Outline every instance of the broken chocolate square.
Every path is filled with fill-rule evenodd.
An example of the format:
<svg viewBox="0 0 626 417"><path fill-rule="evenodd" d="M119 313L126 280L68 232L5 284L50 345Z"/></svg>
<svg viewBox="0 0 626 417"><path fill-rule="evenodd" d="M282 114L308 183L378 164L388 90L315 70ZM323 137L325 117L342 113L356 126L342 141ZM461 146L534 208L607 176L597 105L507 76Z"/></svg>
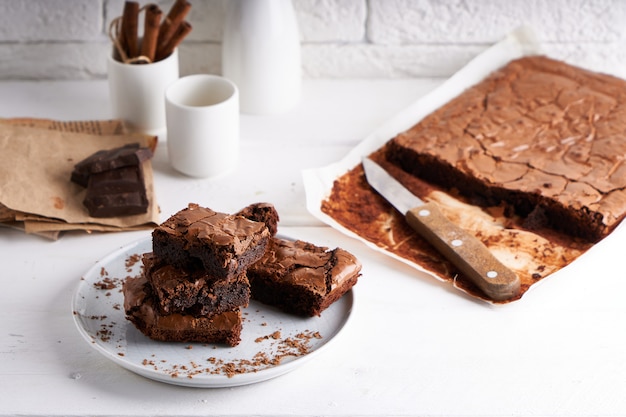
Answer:
<svg viewBox="0 0 626 417"><path fill-rule="evenodd" d="M149 205L143 172L142 163L152 157L152 151L148 148L142 148L136 142L112 149L99 151L76 164L71 175L71 180L76 183L87 188L87 192L83 203L92 217L113 217L146 213Z"/></svg>
<svg viewBox="0 0 626 417"><path fill-rule="evenodd" d="M120 147L108 150L102 150L95 153L76 164L71 176L72 181L84 187L88 187L88 181L91 174L102 172L123 167L139 165L152 157L152 151L148 148L141 148L138 143L132 143Z"/></svg>

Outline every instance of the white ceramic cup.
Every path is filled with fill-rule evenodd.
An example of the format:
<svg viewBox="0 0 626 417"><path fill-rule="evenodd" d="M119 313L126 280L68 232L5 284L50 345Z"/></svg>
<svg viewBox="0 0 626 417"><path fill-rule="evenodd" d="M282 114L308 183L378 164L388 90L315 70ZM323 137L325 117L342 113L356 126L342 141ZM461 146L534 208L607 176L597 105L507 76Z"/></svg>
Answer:
<svg viewBox="0 0 626 417"><path fill-rule="evenodd" d="M114 118L123 120L127 128L131 131L157 135L165 134L166 125L164 96L165 90L170 84L179 78L179 64L178 53L176 49L170 56L162 60L149 64L126 64L117 60L111 55L108 59L108 73L109 89L112 113Z"/></svg>
<svg viewBox="0 0 626 417"><path fill-rule="evenodd" d="M239 155L239 93L235 84L226 78L215 75L199 74L182 77L168 87L165 94L167 129L167 145L170 164L177 170L189 176L206 178L228 173L236 168Z"/></svg>

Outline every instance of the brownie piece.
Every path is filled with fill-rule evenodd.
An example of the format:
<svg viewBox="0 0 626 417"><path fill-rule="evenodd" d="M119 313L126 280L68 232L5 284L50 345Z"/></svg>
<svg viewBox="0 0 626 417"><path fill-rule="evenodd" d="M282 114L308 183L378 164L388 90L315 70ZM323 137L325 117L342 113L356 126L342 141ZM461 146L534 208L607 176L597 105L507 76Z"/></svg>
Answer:
<svg viewBox="0 0 626 417"><path fill-rule="evenodd" d="M150 286L144 275L127 278L123 286L124 300L124 307L127 317L141 333L152 339L160 341L177 342L222 343L231 346L236 346L240 341L242 326L241 312L238 310L228 311L209 317L198 317L177 313L165 315L161 314L155 305Z"/></svg>
<svg viewBox="0 0 626 417"><path fill-rule="evenodd" d="M140 165L136 165L94 173L89 176L87 191L83 203L92 217L111 217L147 213L149 202L147 197L142 167Z"/></svg>
<svg viewBox="0 0 626 417"><path fill-rule="evenodd" d="M153 253L165 262L176 267L204 267L208 275L217 278L233 277L242 274L249 266L259 260L264 254L270 235L267 227L264 223L252 221L240 216L230 215L216 212L210 209L201 207L196 204L189 204L189 206L173 215L152 232Z"/></svg>
<svg viewBox="0 0 626 417"><path fill-rule="evenodd" d="M357 258L345 250L338 248L332 250L302 241L294 241L273 237L263 258L248 269L248 276L251 286L252 298L266 304L274 306L286 312L302 316L317 316L355 285L360 275L361 265Z"/></svg>
<svg viewBox="0 0 626 417"><path fill-rule="evenodd" d="M612 231L626 215L626 166L623 162L626 146L626 81L607 75L591 72L543 56L532 56L513 61L432 113L388 143L387 159L412 175L448 190L456 190L474 204L484 206L506 206L507 212L527 219L527 227L553 229L590 242L598 241Z"/></svg>
<svg viewBox="0 0 626 417"><path fill-rule="evenodd" d="M177 313L182 313L196 316L210 316L234 310L248 305L250 297L250 286L245 272L232 278L215 278L208 275L204 269L182 268L176 268L159 260L151 253L147 253L142 256L143 268L143 273L150 284L154 295L154 303L162 315Z"/></svg>
<svg viewBox="0 0 626 417"><path fill-rule="evenodd" d="M234 214L237 215L242 216L250 220L265 223L269 231L271 236L275 236L278 229L279 215L274 206L270 203L260 203L253 203Z"/></svg>
<svg viewBox="0 0 626 417"><path fill-rule="evenodd" d="M143 148L137 143L132 143L123 146L107 150L101 150L95 153L76 164L71 174L71 180L76 183L84 187L88 187L88 181L91 174L129 166L136 166L152 157L152 151L148 148Z"/></svg>

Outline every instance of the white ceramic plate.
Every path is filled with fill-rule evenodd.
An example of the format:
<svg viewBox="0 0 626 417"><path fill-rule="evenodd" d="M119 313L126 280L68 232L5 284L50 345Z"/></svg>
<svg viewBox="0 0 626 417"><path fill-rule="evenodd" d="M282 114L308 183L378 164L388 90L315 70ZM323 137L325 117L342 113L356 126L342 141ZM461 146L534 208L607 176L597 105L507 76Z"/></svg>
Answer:
<svg viewBox="0 0 626 417"><path fill-rule="evenodd" d="M347 323L353 311L354 299L353 291L349 292L323 312L321 317L305 318L290 315L252 300L248 308L242 310L243 326L240 345L233 347L216 344L158 342L147 338L126 319L123 304L122 284L125 277L138 275L141 269L140 255L151 250L151 238L146 238L119 249L98 262L82 277L72 302L72 312L76 326L89 345L120 366L150 379L177 385L200 387L229 387L259 382L285 374L311 359L339 334Z"/></svg>

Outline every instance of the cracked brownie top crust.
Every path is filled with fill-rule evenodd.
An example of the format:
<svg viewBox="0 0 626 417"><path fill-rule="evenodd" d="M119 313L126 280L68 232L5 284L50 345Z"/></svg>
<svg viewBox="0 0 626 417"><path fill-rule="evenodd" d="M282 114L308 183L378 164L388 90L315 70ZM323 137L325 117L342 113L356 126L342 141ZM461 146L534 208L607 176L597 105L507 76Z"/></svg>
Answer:
<svg viewBox="0 0 626 417"><path fill-rule="evenodd" d="M527 219L528 226L548 227L590 241L597 241L607 235L622 219L626 212L626 81L606 75L586 71L546 57L532 56L513 61L425 118L411 129L398 135L387 145L387 159L411 174L448 189L455 189L475 204L483 206L505 205L514 213Z"/></svg>
<svg viewBox="0 0 626 417"><path fill-rule="evenodd" d="M265 223L253 221L240 216L221 213L190 203L188 207L176 213L155 229L152 234L154 255L176 267L187 267L194 264L203 266L208 274L217 278L225 278L241 274L247 267L261 258L265 251L270 235Z"/></svg>
<svg viewBox="0 0 626 417"><path fill-rule="evenodd" d="M275 306L287 312L303 316L318 316L327 308L355 285L360 275L361 263L355 256L340 248L331 249L300 240L294 241L273 237L262 259L247 269L252 291L252 298L264 303Z"/></svg>

